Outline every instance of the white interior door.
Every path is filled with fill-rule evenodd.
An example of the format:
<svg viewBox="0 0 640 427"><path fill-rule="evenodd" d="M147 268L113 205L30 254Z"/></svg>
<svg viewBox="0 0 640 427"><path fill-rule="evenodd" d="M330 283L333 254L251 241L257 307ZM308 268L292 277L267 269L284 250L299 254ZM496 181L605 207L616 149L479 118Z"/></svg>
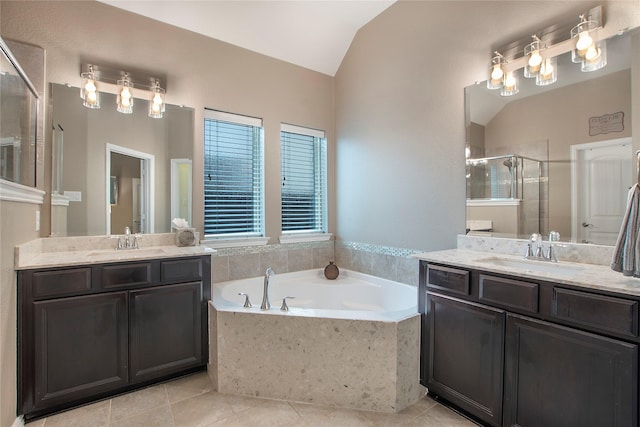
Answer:
<svg viewBox="0 0 640 427"><path fill-rule="evenodd" d="M608 245L615 245L626 206L627 193L634 181L631 138L613 140L572 146L573 164L575 168L573 176L572 195L574 210L572 221L573 234L578 242Z"/></svg>
<svg viewBox="0 0 640 427"><path fill-rule="evenodd" d="M106 226L107 234L111 234L111 206L109 203L109 178L111 175L111 153L113 152L136 158L140 160L140 178L137 184L133 181L132 192L137 192L137 194L133 194L133 231L147 234L154 233L154 184L155 156L150 154L111 144L106 144L107 158L107 205ZM139 216L139 223L135 222Z"/></svg>
<svg viewBox="0 0 640 427"><path fill-rule="evenodd" d="M141 180L138 178L132 178L132 197L133 201L132 205L133 229L132 231L135 233L141 233L143 228L142 228L141 205Z"/></svg>

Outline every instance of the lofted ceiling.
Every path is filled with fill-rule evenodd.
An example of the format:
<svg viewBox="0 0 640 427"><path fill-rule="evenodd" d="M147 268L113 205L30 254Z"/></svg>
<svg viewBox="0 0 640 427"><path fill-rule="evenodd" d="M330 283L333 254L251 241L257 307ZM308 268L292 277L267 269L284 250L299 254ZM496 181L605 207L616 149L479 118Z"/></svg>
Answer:
<svg viewBox="0 0 640 427"><path fill-rule="evenodd" d="M98 0L107 4L256 52L332 76L336 73L355 35L359 29L390 6L396 0L196 0Z"/></svg>

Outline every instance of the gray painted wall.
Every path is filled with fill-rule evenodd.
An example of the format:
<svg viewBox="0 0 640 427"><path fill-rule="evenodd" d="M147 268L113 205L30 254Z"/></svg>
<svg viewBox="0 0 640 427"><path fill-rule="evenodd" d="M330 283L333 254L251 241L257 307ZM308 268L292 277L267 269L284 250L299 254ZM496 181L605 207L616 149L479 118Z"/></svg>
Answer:
<svg viewBox="0 0 640 427"><path fill-rule="evenodd" d="M577 19L577 14L599 4L604 4L607 18L607 31L613 34L620 28L639 26L640 2L634 0L606 2L507 1L399 1L358 32L336 76L336 130L337 234L340 239L404 248L429 250L455 247L457 234L465 231L464 110L464 87L486 79L486 74L493 50L512 41L526 37L547 26Z"/></svg>

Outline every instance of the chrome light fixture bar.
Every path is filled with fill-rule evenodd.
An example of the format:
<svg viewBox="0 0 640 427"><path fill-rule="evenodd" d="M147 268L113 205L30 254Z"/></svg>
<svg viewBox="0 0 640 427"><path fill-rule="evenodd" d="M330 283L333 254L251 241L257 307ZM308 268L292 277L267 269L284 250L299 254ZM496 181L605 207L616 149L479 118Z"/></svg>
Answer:
<svg viewBox="0 0 640 427"><path fill-rule="evenodd" d="M568 23L550 26L532 36L533 41L525 39L513 42L499 49L493 58L487 86L491 89L500 89L503 96L510 96L518 93L514 72L521 68L524 69L524 78L536 78L536 85L543 86L555 83L558 79L557 70L557 56L572 51L572 61L581 64L581 70L585 72L598 70L606 65L606 40L600 40L598 32L604 27L602 6L597 6L580 15L578 25ZM501 73L503 74L502 82L495 78Z"/></svg>
<svg viewBox="0 0 640 427"><path fill-rule="evenodd" d="M129 114L133 113L134 97L134 86L137 93L141 90L150 92L149 117L156 118L162 118L165 111L165 99L166 87L161 77L151 76L144 73L133 73L88 63L81 66L81 76L82 80L81 95L84 107L95 109L101 108L99 84L109 84L117 86L116 96L117 94L116 109L123 114ZM154 99L157 104L154 108Z"/></svg>

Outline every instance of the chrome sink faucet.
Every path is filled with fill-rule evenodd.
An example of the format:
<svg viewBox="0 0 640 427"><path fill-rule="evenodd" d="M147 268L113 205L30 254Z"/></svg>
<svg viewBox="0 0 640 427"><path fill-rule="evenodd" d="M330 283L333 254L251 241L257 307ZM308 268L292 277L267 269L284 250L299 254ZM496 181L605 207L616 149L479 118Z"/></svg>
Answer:
<svg viewBox="0 0 640 427"><path fill-rule="evenodd" d="M134 234L133 239L132 239L130 227L126 226L124 232L124 236L118 239L117 250L126 249L139 249L137 238Z"/></svg>
<svg viewBox="0 0 640 427"><path fill-rule="evenodd" d="M268 290L270 278L272 276L275 274L272 268L268 267L265 272L263 291L263 297L262 302L260 308L262 310L269 310L271 306L269 301Z"/></svg>
<svg viewBox="0 0 640 427"><path fill-rule="evenodd" d="M555 242L560 241L560 234L554 230L549 233L549 245L547 251L544 250L543 237L537 233L533 233L530 237L525 255L525 259L544 260L554 262L558 262L555 251Z"/></svg>

